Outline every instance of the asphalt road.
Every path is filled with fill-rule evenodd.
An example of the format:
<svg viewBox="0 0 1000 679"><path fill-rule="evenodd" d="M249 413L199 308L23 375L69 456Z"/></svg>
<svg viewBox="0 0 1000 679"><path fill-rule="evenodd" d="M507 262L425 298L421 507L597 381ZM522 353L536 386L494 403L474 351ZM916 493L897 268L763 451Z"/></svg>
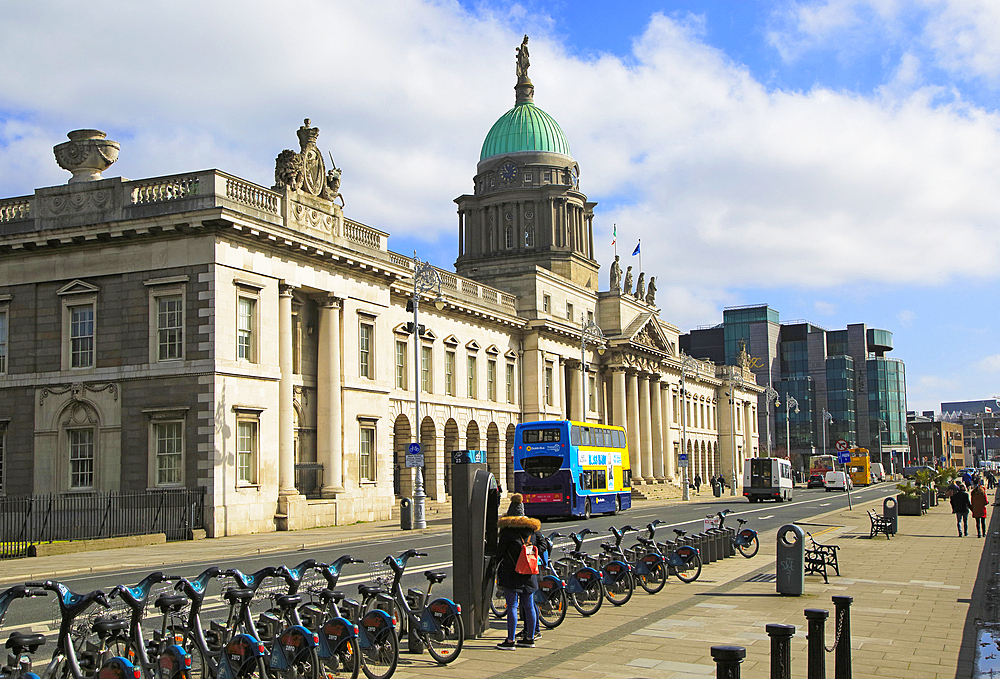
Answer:
<svg viewBox="0 0 1000 679"><path fill-rule="evenodd" d="M598 543L610 538L609 527L629 524L640 529L655 519L663 521L657 532L657 538L673 538L672 528L700 533L705 517L726 508L732 509L726 524L736 528L736 518L748 519L748 527L764 532L792 522L807 523L814 516L846 506L849 498L842 492L826 492L822 489L796 488L793 502L749 504L743 497L733 497L731 503L708 502L712 489L704 487L702 496L694 495L689 503L664 506L638 505L616 516L594 516L589 520L548 520L541 528L545 534L556 531L564 535L588 527L599 534L588 536L584 548L592 553L599 552ZM427 553L429 557L411 560L402 587L427 587L421 572L431 569L448 572L451 568L451 530L433 533L401 534L390 539L305 551L279 552L257 557L238 558L226 564L183 560L162 569L165 573L193 577L210 566L235 567L246 573L251 573L263 567L283 563L291 568L309 557L327 563L346 553L367 563L345 567L339 585L349 596L355 594L357 584L370 582L369 565L380 561L388 554L397 555L411 547ZM3 622L3 633L31 628L35 632L53 632L57 627L57 607L51 595L45 599L15 601ZM135 584L148 574L147 570L124 569L92 576L67 578L62 582L74 592L83 593L99 588L107 592L116 584ZM895 483L884 483L851 491L854 502L880 499L895 493ZM206 604L203 619L224 619L226 610L218 596ZM445 580L432 591L436 596L450 596L450 580ZM762 545L760 555L773 553L766 545ZM569 541L556 541L557 547ZM627 539L624 544L629 545L635 541Z"/></svg>

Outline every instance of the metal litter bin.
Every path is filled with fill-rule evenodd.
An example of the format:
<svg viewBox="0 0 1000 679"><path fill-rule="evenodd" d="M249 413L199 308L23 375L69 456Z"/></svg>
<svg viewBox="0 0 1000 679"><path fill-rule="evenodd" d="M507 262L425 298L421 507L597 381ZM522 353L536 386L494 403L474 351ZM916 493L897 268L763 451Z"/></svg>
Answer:
<svg viewBox="0 0 1000 679"><path fill-rule="evenodd" d="M400 528L403 530L413 530L413 510L412 501L408 498L403 498L400 502Z"/></svg>
<svg viewBox="0 0 1000 679"><path fill-rule="evenodd" d="M883 517L887 519L891 520L893 534L898 533L898 509L895 497L886 497L883 502Z"/></svg>
<svg viewBox="0 0 1000 679"><path fill-rule="evenodd" d="M805 534L801 528L792 524L786 524L779 529L777 536L776 564L777 568L776 581L776 590L778 594L800 596L804 591L804 540Z"/></svg>

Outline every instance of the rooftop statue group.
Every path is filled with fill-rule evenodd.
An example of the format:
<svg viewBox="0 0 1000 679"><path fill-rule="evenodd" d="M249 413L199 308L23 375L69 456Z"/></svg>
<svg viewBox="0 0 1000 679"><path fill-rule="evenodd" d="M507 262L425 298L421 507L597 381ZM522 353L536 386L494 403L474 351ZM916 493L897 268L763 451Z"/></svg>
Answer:
<svg viewBox="0 0 1000 679"><path fill-rule="evenodd" d="M636 300L643 301L650 306L654 306L656 289L655 277L650 277L647 290L644 272L640 272L634 293L632 291L633 279L632 266L628 266L624 276L624 285L622 281L622 273L619 256L615 254L615 259L611 266L611 290L617 290L626 295L632 295Z"/></svg>
<svg viewBox="0 0 1000 679"><path fill-rule="evenodd" d="M339 191L341 182L341 169L336 167L331 154L332 169L327 171L322 155L315 144L319 134L319 128L309 126L311 121L307 118L297 132L301 149L298 153L288 149L282 151L276 158L275 171L275 190L280 190L286 187L332 201L340 199L342 208L345 204L343 197Z"/></svg>

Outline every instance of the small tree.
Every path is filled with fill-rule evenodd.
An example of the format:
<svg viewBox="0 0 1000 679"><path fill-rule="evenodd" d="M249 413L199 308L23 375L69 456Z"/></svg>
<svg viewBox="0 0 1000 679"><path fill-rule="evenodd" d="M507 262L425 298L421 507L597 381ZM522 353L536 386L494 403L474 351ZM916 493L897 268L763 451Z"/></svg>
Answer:
<svg viewBox="0 0 1000 679"><path fill-rule="evenodd" d="M905 482L899 483L895 486L902 497L910 499L917 499L921 497L922 490L919 486L914 484L912 480L906 480Z"/></svg>

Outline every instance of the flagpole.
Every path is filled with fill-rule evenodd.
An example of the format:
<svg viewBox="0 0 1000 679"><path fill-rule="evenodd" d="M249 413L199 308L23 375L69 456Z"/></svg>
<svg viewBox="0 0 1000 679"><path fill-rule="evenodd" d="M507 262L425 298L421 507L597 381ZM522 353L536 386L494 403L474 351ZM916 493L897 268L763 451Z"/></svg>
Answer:
<svg viewBox="0 0 1000 679"><path fill-rule="evenodd" d="M638 253L639 263L639 270L640 274L643 271L641 261L641 237L638 241L639 255Z"/></svg>

